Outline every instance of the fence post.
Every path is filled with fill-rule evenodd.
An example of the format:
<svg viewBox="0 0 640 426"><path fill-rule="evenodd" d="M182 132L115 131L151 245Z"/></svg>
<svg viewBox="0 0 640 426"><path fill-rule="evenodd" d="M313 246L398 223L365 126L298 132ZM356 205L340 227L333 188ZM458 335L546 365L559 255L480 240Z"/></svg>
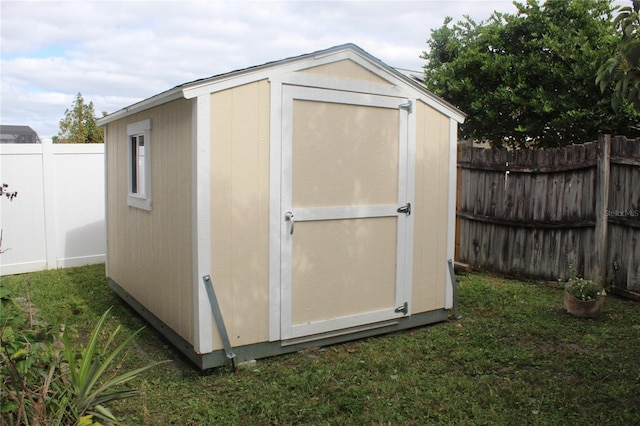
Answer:
<svg viewBox="0 0 640 426"><path fill-rule="evenodd" d="M56 230L55 190L56 186L55 181L55 168L54 147L51 139L45 138L41 142L42 154L42 172L43 180L42 184L43 192L44 219L45 233L46 265L47 269L56 269L58 255L57 251Z"/></svg>
<svg viewBox="0 0 640 426"><path fill-rule="evenodd" d="M592 279L604 285L607 271L607 239L609 185L610 175L610 161L611 139L611 135L600 135L598 140L597 163L595 204L596 215L595 231L594 236L595 262Z"/></svg>

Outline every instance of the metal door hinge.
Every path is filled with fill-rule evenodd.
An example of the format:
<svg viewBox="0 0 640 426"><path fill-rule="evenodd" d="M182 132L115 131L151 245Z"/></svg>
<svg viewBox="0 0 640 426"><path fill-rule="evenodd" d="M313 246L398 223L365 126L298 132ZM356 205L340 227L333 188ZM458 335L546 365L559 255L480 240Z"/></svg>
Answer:
<svg viewBox="0 0 640 426"><path fill-rule="evenodd" d="M398 208L397 211L399 213L405 213L407 216L411 214L411 203L407 203L406 205Z"/></svg>
<svg viewBox="0 0 640 426"><path fill-rule="evenodd" d="M404 302L404 304L403 305L396 308L395 311L397 313L402 313L405 315L407 315L408 311L408 302Z"/></svg>
<svg viewBox="0 0 640 426"><path fill-rule="evenodd" d="M399 105L398 107L407 111L409 112L407 113L412 113L413 109L413 104L411 100L406 101L408 102Z"/></svg>

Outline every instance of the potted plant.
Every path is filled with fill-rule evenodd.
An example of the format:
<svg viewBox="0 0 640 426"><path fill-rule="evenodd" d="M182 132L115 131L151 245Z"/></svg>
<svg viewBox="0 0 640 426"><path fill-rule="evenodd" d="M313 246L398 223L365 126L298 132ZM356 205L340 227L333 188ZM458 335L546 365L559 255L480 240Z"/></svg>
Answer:
<svg viewBox="0 0 640 426"><path fill-rule="evenodd" d="M565 285L564 300L564 306L567 311L575 316L591 318L597 317L601 314L606 293L603 288L593 281L578 277L570 279Z"/></svg>

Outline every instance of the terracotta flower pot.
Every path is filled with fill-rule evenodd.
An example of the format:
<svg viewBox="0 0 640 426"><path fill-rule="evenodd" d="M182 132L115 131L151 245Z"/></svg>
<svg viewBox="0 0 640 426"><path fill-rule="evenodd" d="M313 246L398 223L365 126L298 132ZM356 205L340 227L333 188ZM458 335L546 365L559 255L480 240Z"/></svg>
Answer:
<svg viewBox="0 0 640 426"><path fill-rule="evenodd" d="M564 295L564 306L567 312L579 317L594 318L600 315L602 311L605 297L600 297L596 300L592 301L584 301L577 298L565 290Z"/></svg>

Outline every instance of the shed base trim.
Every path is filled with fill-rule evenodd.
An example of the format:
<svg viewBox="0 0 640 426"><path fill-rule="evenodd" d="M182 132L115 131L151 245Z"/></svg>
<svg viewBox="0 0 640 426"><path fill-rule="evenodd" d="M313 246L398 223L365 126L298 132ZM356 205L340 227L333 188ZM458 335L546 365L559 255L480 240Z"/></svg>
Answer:
<svg viewBox="0 0 640 426"><path fill-rule="evenodd" d="M305 349L336 344L390 333L435 323L446 321L450 312L444 308L427 312L419 313L393 321L377 323L364 328L347 329L340 333L315 336L305 339L299 339L284 341L265 342L236 347L233 348L238 363L299 351ZM210 353L202 354L196 353L193 346L149 311L114 281L109 278L109 285L118 295L200 369L204 370L221 366L228 362L224 349L220 349Z"/></svg>
<svg viewBox="0 0 640 426"><path fill-rule="evenodd" d="M197 365L200 365L201 355L196 353L193 345L172 329L148 310L124 289L113 280L109 278L109 285L127 304L150 324L191 361ZM221 351L222 357L226 359L223 351Z"/></svg>

